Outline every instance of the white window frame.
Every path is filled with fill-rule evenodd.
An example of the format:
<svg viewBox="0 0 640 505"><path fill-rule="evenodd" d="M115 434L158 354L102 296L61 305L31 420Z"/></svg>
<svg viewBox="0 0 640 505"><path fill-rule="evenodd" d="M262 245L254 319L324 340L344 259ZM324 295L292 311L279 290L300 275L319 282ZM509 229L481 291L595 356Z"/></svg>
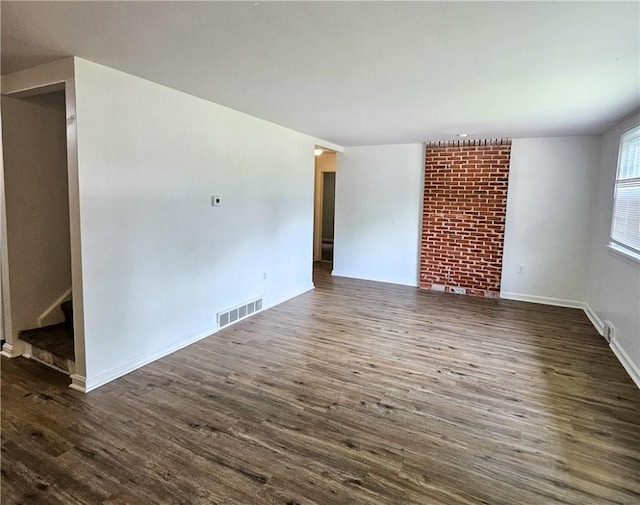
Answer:
<svg viewBox="0 0 640 505"><path fill-rule="evenodd" d="M608 246L612 251L636 262L640 264L640 243L636 244L629 244L613 238L614 226L616 218L615 209L616 211L616 198L619 187L623 184L628 187L631 185L635 188L636 186L640 187L640 177L626 178L621 180L621 165L623 148L626 143L632 141L639 141L640 137L640 124L621 135L619 148L615 182L613 204Z"/></svg>

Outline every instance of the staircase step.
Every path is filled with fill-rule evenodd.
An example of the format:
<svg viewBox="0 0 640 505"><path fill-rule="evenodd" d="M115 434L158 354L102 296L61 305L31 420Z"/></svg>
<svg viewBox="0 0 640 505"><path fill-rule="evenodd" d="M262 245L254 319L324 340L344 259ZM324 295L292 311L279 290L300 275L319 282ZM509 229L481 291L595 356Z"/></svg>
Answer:
<svg viewBox="0 0 640 505"><path fill-rule="evenodd" d="M59 323L59 324L22 331L19 335L20 340L28 344L26 355L49 366L68 373L73 373L75 365L74 344L73 331L67 323Z"/></svg>
<svg viewBox="0 0 640 505"><path fill-rule="evenodd" d="M65 318L65 322L72 327L73 327L73 303L72 299L67 301L63 302L60 306Z"/></svg>

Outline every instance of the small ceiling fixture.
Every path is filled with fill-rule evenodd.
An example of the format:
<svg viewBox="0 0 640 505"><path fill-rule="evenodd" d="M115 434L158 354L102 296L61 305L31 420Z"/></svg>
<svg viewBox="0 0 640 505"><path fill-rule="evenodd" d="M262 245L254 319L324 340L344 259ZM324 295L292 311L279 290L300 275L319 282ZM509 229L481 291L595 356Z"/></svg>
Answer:
<svg viewBox="0 0 640 505"><path fill-rule="evenodd" d="M321 148L315 148L314 150L314 154L315 156L319 156L323 153L323 149Z"/></svg>
<svg viewBox="0 0 640 505"><path fill-rule="evenodd" d="M468 137L469 134L465 133L461 133L457 135L459 136L457 137L463 138Z"/></svg>

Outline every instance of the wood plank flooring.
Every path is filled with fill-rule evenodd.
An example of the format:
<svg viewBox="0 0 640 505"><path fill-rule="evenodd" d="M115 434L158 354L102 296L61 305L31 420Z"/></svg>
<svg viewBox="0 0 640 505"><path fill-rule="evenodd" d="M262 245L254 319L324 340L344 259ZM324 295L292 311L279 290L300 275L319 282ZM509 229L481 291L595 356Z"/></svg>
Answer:
<svg viewBox="0 0 640 505"><path fill-rule="evenodd" d="M303 505L640 504L640 392L580 310L427 292L407 287L330 277L322 267L316 273L316 289L231 327L84 396L67 388L68 378L25 359L2 360L2 504L137 504Z"/></svg>

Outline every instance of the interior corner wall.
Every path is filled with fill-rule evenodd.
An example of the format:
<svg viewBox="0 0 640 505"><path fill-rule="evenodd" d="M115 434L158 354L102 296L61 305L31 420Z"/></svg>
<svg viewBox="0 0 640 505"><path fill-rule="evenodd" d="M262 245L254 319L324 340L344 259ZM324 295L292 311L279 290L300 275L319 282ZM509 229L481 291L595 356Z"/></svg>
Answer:
<svg viewBox="0 0 640 505"><path fill-rule="evenodd" d="M418 279L418 262L420 218L424 149L422 144L389 145L348 147L338 154L338 169L336 174L335 230L333 275L416 286Z"/></svg>
<svg viewBox="0 0 640 505"><path fill-rule="evenodd" d="M592 195L600 159L600 136L572 136L566 137L518 139L512 141L502 278L501 297L571 307L582 307L586 298L591 230L593 223ZM519 274L519 267L524 267L524 272Z"/></svg>
<svg viewBox="0 0 640 505"><path fill-rule="evenodd" d="M590 247L590 266L586 298L587 312L602 334L603 324L606 320L614 326L614 332L611 347L640 388L640 263L612 251L607 246L609 240L620 137L623 133L640 124L640 111L622 121L603 135L601 154L597 173L595 195L593 207L592 236Z"/></svg>
<svg viewBox="0 0 640 505"><path fill-rule="evenodd" d="M78 174L81 224L87 390L216 331L216 313L261 296L265 309L312 288L312 258L314 155L315 139L274 124L101 65L77 59L75 76L78 140ZM215 194L221 197L221 206L212 208L211 197Z"/></svg>
<svg viewBox="0 0 640 505"><path fill-rule="evenodd" d="M493 139L443 142L432 142L426 145L422 229L422 240L420 252L420 288L451 292L455 288L464 289L466 294L477 296L498 297L500 289L511 141L507 139Z"/></svg>
<svg viewBox="0 0 640 505"><path fill-rule="evenodd" d="M23 98L2 97L4 173L9 269L9 288L11 304L11 335L16 336L19 331L37 327L39 316L71 287L71 266L65 94L61 91Z"/></svg>

